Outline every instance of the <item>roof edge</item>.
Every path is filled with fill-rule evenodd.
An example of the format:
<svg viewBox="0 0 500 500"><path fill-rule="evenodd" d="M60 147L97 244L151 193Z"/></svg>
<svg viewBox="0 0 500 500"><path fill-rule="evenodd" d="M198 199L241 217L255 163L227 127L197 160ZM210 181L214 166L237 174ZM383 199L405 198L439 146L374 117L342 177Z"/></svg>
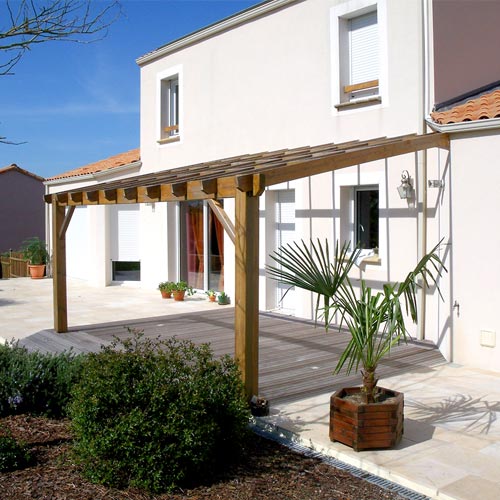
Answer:
<svg viewBox="0 0 500 500"><path fill-rule="evenodd" d="M187 46L197 42L216 35L226 30L247 22L268 13L291 4L303 0L266 0L266 1L232 15L208 26L195 31L175 40L136 59L136 63L140 66Z"/></svg>
<svg viewBox="0 0 500 500"><path fill-rule="evenodd" d="M99 178L104 177L112 173L118 173L142 166L142 161L138 160L136 161L108 169L96 172L80 175L75 175L68 177L58 177L54 179L49 179L44 182L44 185L51 186L70 183L83 181L91 179L99 180Z"/></svg>
<svg viewBox="0 0 500 500"><path fill-rule="evenodd" d="M12 164L6 167L0 168L0 174L3 173L10 171L15 171L22 174L33 178L42 182L46 179L20 167L16 164Z"/></svg>
<svg viewBox="0 0 500 500"><path fill-rule="evenodd" d="M449 133L449 134L462 132L475 131L494 129L500 129L500 118L493 118L470 121L444 124L439 124L433 121L430 115L425 118L427 125L434 131L444 133Z"/></svg>

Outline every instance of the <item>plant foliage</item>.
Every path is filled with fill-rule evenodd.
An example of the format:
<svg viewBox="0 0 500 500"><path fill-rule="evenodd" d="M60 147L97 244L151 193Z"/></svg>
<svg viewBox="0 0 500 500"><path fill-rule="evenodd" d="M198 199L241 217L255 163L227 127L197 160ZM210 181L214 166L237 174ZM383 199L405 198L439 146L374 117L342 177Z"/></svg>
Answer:
<svg viewBox="0 0 500 500"><path fill-rule="evenodd" d="M27 446L21 443L19 443L7 432L0 428L0 472L4 472L17 470L25 467L32 462L32 457Z"/></svg>
<svg viewBox="0 0 500 500"><path fill-rule="evenodd" d="M137 486L154 492L166 491L181 485L210 478L214 472L237 457L246 434L249 415L237 366L230 357L215 360L208 345L196 346L191 342L172 339L165 341L144 340L140 333L132 331L133 337L123 341L118 340L98 353L90 354L86 360L81 382L75 389L71 413L76 444L75 451L87 477L93 481L115 487Z"/></svg>
<svg viewBox="0 0 500 500"><path fill-rule="evenodd" d="M43 415L57 418L65 415L67 405L70 399L71 389L78 378L80 373L82 356L77 356L69 352L61 353L56 355L37 352L29 352L17 343L0 345L0 416L27 413L37 415Z"/></svg>
<svg viewBox="0 0 500 500"><path fill-rule="evenodd" d="M408 273L404 281L397 283L384 283L382 291L375 291L366 284L365 280L355 280L348 276L359 254L358 248L350 252L347 243L341 246L337 245L331 262L328 241L323 245L318 239L317 243L311 242L311 250L303 240L301 245L296 243L281 247L270 256L279 265L266 268L271 277L285 284L305 289L318 294L316 305L316 319L324 317L326 330L338 314L340 318L339 327L345 324L351 335L351 339L336 366L334 373L339 373L345 365L348 373L362 365L363 381L363 392L370 403L376 396L376 379L375 372L380 360L390 352L391 348L401 341L407 341L409 337L405 322L407 317L417 323L417 294L419 277L427 286L435 285L439 293L438 280L445 268L437 253L439 244L420 260L416 267Z"/></svg>

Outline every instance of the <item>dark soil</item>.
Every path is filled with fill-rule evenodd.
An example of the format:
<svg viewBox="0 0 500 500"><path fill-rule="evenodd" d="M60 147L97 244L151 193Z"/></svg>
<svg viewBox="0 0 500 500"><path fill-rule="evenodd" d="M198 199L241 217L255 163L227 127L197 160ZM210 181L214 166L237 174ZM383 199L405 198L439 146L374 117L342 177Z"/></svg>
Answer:
<svg viewBox="0 0 500 500"><path fill-rule="evenodd" d="M27 416L18 416L0 419L0 427L8 428L14 437L28 444L36 461L26 469L0 474L0 499L5 500L40 499L61 500L164 500L216 500L253 500L257 499L296 500L400 500L402 497L328 465L319 460L298 454L274 442L255 436L250 445L247 456L242 464L233 466L223 477L215 478L212 484L162 495L149 495L143 491L131 489L121 491L93 484L86 480L71 458L71 435L68 421L52 420Z"/></svg>

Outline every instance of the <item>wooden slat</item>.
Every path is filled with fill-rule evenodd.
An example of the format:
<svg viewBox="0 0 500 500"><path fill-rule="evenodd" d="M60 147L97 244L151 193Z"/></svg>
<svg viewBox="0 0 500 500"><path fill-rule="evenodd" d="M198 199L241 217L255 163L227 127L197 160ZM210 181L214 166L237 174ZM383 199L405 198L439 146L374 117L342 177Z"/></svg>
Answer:
<svg viewBox="0 0 500 500"><path fill-rule="evenodd" d="M258 284L259 276L259 198L242 191L237 191L235 202L236 235L235 250L235 357L239 364L247 398L249 399L254 395L258 395L258 365L259 337Z"/></svg>
<svg viewBox="0 0 500 500"><path fill-rule="evenodd" d="M379 80L377 79L373 80L356 84L344 86L344 92L347 93L359 91L377 87L379 86Z"/></svg>
<svg viewBox="0 0 500 500"><path fill-rule="evenodd" d="M370 162L417 151L432 147L449 148L449 139L447 134L428 134L428 135L406 140L399 141L387 144L370 146L356 150L351 152L347 151L335 153L334 155L319 159L306 162L298 162L294 164L289 164L286 169L278 168L265 172L266 183L268 186L303 178L305 173L310 176L332 171L351 166Z"/></svg>
<svg viewBox="0 0 500 500"><path fill-rule="evenodd" d="M214 214L217 218L230 238L233 244L235 244L235 227L233 223L225 211L220 203L216 200L209 199L208 203Z"/></svg>
<svg viewBox="0 0 500 500"><path fill-rule="evenodd" d="M75 206L70 206L68 210L65 214L65 216L60 229L59 236L58 234L59 239L64 238L68 227L75 210Z"/></svg>

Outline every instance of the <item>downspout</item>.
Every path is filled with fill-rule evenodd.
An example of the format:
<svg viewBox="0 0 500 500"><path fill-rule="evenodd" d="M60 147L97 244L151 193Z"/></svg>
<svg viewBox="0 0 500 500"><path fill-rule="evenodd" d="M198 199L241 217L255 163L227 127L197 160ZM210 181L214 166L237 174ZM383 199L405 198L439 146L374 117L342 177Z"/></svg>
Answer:
<svg viewBox="0 0 500 500"><path fill-rule="evenodd" d="M430 23L429 0L422 0L422 36L423 42L422 73L422 113L420 125L420 133L423 134L427 132L427 123L425 118L430 111L430 76L429 37ZM420 171L418 178L419 183L418 187L421 203L421 209L417 226L417 249L418 261L427 253L427 165L428 157L426 149L422 151L418 165ZM420 341L425 339L426 307L426 300L427 288L425 283L422 279L419 297L419 320L417 326L417 337Z"/></svg>
<svg viewBox="0 0 500 500"><path fill-rule="evenodd" d="M50 257L52 254L52 248L51 227L51 221L50 212L51 208L50 204L44 202L45 208L45 240L47 247L48 252ZM52 269L51 256L49 262L50 263L48 275L52 277ZM49 194L49 186L44 183L45 195Z"/></svg>

